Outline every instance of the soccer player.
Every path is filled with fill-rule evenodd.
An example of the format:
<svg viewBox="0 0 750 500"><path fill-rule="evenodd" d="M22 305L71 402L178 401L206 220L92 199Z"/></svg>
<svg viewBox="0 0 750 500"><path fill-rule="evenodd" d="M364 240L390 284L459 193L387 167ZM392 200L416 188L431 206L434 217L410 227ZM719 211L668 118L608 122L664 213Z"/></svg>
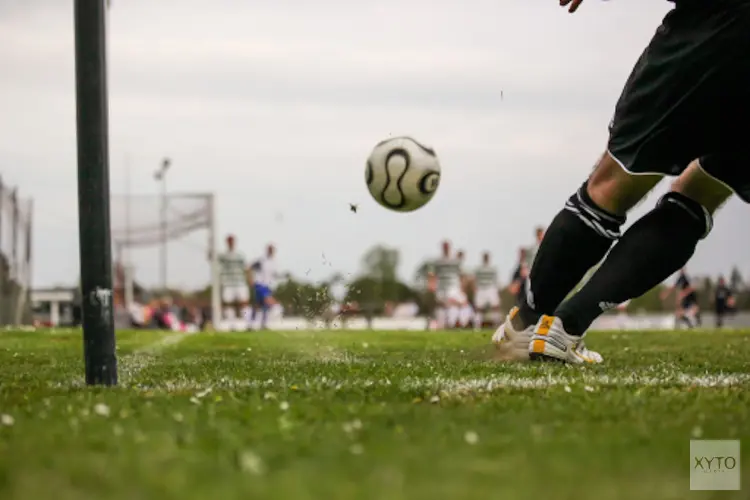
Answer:
<svg viewBox="0 0 750 500"><path fill-rule="evenodd" d="M510 318L517 314L519 309L518 306L514 306L509 312L505 322L494 333L492 339L496 346L504 351L500 356L512 360L528 360L528 346L530 339L529 335L523 332L516 335L512 330L510 336L506 335L506 325L509 325ZM516 304L521 304L526 296L528 290L527 286L530 266L528 257L529 253L528 249L524 247L519 247L518 263L513 273L509 287L510 293L514 296Z"/></svg>
<svg viewBox="0 0 750 500"><path fill-rule="evenodd" d="M457 324L459 319L461 307L465 297L461 289L461 278L460 261L451 254L451 243L447 240L442 243L442 253L440 258L433 264L434 268L434 274L437 279L437 289L436 296L438 304L438 322L442 328L454 328Z"/></svg>
<svg viewBox="0 0 750 500"><path fill-rule="evenodd" d="M538 226L535 230L535 242L527 254L527 262L529 269L533 264L534 259L538 251L542 241L544 237L545 230L543 226Z"/></svg>
<svg viewBox="0 0 750 500"><path fill-rule="evenodd" d="M246 271L246 261L244 255L236 250L236 241L234 235L227 235L226 240L226 251L218 256L220 271L219 275L221 287L221 296L224 309L224 319L229 323L241 320L244 314L244 310L248 305L250 297ZM234 329L231 323L228 328Z"/></svg>
<svg viewBox="0 0 750 500"><path fill-rule="evenodd" d="M519 250L518 264L512 276L511 283L509 289L516 299L516 303L520 303L526 294L527 281L530 265L529 267L528 250L522 246Z"/></svg>
<svg viewBox="0 0 750 500"><path fill-rule="evenodd" d="M482 265L475 272L474 278L475 288L474 303L476 312L475 317L475 328L481 328L488 320L493 324L498 324L500 317L500 299L497 269L490 262L490 253L485 251L482 255Z"/></svg>
<svg viewBox="0 0 750 500"><path fill-rule="evenodd" d="M662 299L669 295L672 291L676 291L677 321L685 322L689 329L698 326L700 326L701 322L697 291L692 285L691 281L686 272L684 266L680 271L674 286L664 290L661 295Z"/></svg>
<svg viewBox="0 0 750 500"><path fill-rule="evenodd" d="M601 361L582 345L588 326L605 310L644 293L687 264L697 245L711 231L713 214L734 192L750 203L750 154L745 123L750 109L750 0L677 1L676 2L636 64L618 100L610 127L607 147L589 177L569 199L548 228L531 269L528 296L504 324L506 338L529 337L530 359L578 363ZM665 175L678 177L652 210L621 234L626 215ZM566 302L560 303L590 268L603 259L607 256L588 282ZM559 0L574 13L584 0Z"/></svg>
<svg viewBox="0 0 750 500"><path fill-rule="evenodd" d="M252 264L254 293L254 302L251 313L250 322L252 328L256 323L258 310L261 310L261 315L259 329L266 329L269 309L276 304L272 291L278 276L276 269L275 254L275 247L270 243L266 249L266 254Z"/></svg>
<svg viewBox="0 0 750 500"><path fill-rule="evenodd" d="M734 294L727 284L724 277L720 275L716 288L714 298L714 304L716 320L716 328L722 328L724 324L724 319L726 315L735 311L735 303Z"/></svg>

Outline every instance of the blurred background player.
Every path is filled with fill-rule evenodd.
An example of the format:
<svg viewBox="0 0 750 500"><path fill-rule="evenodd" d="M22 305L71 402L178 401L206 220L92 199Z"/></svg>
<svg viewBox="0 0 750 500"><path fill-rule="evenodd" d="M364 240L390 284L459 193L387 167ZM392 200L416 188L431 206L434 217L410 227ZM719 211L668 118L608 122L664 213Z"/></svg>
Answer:
<svg viewBox="0 0 750 500"><path fill-rule="evenodd" d="M463 299L463 293L461 289L461 279L460 264L459 260L452 255L450 242L446 240L442 243L441 254L440 258L433 264L434 270L434 275L437 279L437 288L436 295L438 307L436 316L440 328L454 328L458 322Z"/></svg>
<svg viewBox="0 0 750 500"><path fill-rule="evenodd" d="M250 320L250 328L266 329L269 311L276 303L272 293L273 288L278 275L276 270L275 253L275 247L270 243L266 249L266 254L251 265L254 290L254 303L251 311ZM260 309L260 323L256 325L258 318L258 312Z"/></svg>
<svg viewBox="0 0 750 500"><path fill-rule="evenodd" d="M234 235L227 235L226 240L226 251L218 256L219 262L222 306L227 329L233 330L237 329L244 330L247 326L245 318L245 310L249 303L250 296L246 271L246 261L244 255L236 250L236 241Z"/></svg>
<svg viewBox="0 0 750 500"><path fill-rule="evenodd" d="M482 263L479 268L475 271L474 278L474 304L476 312L474 318L475 328L480 328L488 324L495 327L500 323L500 294L499 290L497 269L491 265L489 252L482 253Z"/></svg>
<svg viewBox="0 0 750 500"><path fill-rule="evenodd" d="M529 270L533 264L534 259L539 249L545 233L545 228L542 226L538 226L535 230L535 242L532 246L527 253L526 260L527 265Z"/></svg>
<svg viewBox="0 0 750 500"><path fill-rule="evenodd" d="M461 304L459 308L458 328L469 328L472 322L474 311L472 305L472 301L469 300L469 296L471 292L472 278L466 271L465 265L466 259L465 251L460 250L455 254L459 264L460 286L462 295L461 298Z"/></svg>
<svg viewBox="0 0 750 500"><path fill-rule="evenodd" d="M677 308L676 315L676 323L675 327L679 327L679 322L684 322L689 329L701 325L700 309L698 301L697 291L692 285L691 281L686 272L684 266L680 271L675 284L671 287L663 291L661 295L663 301L672 291L676 291L676 304Z"/></svg>
<svg viewBox="0 0 750 500"><path fill-rule="evenodd" d="M724 277L720 275L714 295L714 305L716 321L716 328L723 328L725 317L735 311L735 298Z"/></svg>
<svg viewBox="0 0 750 500"><path fill-rule="evenodd" d="M525 297L526 292L527 280L529 273L530 266L528 262L528 256L529 252L526 248L522 247L519 249L518 264L512 276L509 290L514 297L517 304Z"/></svg>
<svg viewBox="0 0 750 500"><path fill-rule="evenodd" d="M441 327L438 322L437 284L438 282L436 275L429 271L427 274L426 286L422 298L422 308L426 319L425 330L433 330Z"/></svg>
<svg viewBox="0 0 750 500"><path fill-rule="evenodd" d="M507 314L506 321L512 320L519 310L519 306L525 300L528 286L528 278L531 266L529 264L529 251L524 247L519 247L518 263L513 273L509 287L509 291L514 297L514 305ZM505 340L504 325L501 325L495 332L492 337L492 342L499 346ZM518 350L519 346L514 346L513 349Z"/></svg>

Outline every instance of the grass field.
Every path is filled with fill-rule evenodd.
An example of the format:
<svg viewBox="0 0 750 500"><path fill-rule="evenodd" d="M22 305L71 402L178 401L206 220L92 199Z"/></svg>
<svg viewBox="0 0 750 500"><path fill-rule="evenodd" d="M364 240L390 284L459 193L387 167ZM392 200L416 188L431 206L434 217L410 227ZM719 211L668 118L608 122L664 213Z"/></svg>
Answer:
<svg viewBox="0 0 750 500"><path fill-rule="evenodd" d="M0 499L7 499L311 499L528 499L627 500L750 499L750 333L592 333L588 344L605 355L605 365L581 367L528 364L500 364L489 360L488 334L389 332L271 332L259 334L174 334L154 332L118 333L120 388L91 390L83 385L80 332L0 332ZM743 492L690 492L689 439L740 439L743 443Z"/></svg>

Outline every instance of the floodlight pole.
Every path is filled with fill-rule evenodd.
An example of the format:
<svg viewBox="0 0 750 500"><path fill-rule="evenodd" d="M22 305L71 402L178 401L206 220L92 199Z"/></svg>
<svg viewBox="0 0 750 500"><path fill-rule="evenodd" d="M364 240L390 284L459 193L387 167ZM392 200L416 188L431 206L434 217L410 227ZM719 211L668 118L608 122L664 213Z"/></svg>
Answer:
<svg viewBox="0 0 750 500"><path fill-rule="evenodd" d="M110 223L110 212L107 87L106 83L105 0L74 0L77 119L78 184L79 236L85 370L85 382L90 385L117 385L117 367L112 302L112 257Z"/></svg>
<svg viewBox="0 0 750 500"><path fill-rule="evenodd" d="M162 291L167 292L167 264L168 220L168 204L166 180L166 174L171 164L170 158L163 158L160 169L155 172L154 177L160 184L161 189L160 198L160 251L160 263L161 283Z"/></svg>

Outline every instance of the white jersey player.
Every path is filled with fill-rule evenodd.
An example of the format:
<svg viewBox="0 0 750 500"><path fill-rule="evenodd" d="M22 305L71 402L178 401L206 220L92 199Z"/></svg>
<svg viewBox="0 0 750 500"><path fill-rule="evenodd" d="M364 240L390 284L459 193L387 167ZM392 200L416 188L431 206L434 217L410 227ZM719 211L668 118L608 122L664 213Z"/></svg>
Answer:
<svg viewBox="0 0 750 500"><path fill-rule="evenodd" d="M254 302L250 320L251 326L255 322L258 310L261 310L261 315L260 328L264 330L267 326L268 313L270 308L276 304L272 291L275 286L278 275L276 269L275 252L275 248L272 244L268 244L265 255L252 264L254 292Z"/></svg>
<svg viewBox="0 0 750 500"><path fill-rule="evenodd" d="M450 242L446 241L442 245L442 254L440 258L433 263L434 273L437 279L437 284L436 297L438 304L438 321L442 327L454 328L458 321L461 307L465 301L465 295L462 290L461 285L461 280L460 261L451 255L451 247Z"/></svg>
<svg viewBox="0 0 750 500"><path fill-rule="evenodd" d="M500 288L498 282L498 273L496 268L491 265L489 252L485 252L482 256L482 265L476 269L474 277L475 288L474 301L475 309L477 313L475 317L475 326L480 327L487 320L491 320L493 324L499 323L500 301Z"/></svg>
<svg viewBox="0 0 750 500"><path fill-rule="evenodd" d="M229 235L226 239L226 243L227 247L226 251L218 256L220 271L219 277L220 281L222 302L224 306L224 319L231 320L243 317L242 309L248 306L250 295L247 279L246 260L243 254L237 251L235 247L235 239L233 235ZM235 317L231 317L233 312Z"/></svg>
<svg viewBox="0 0 750 500"><path fill-rule="evenodd" d="M527 265L530 270L533 264L533 263L542 241L545 233L545 228L540 226L535 229L535 242L533 246L528 250L527 254Z"/></svg>

